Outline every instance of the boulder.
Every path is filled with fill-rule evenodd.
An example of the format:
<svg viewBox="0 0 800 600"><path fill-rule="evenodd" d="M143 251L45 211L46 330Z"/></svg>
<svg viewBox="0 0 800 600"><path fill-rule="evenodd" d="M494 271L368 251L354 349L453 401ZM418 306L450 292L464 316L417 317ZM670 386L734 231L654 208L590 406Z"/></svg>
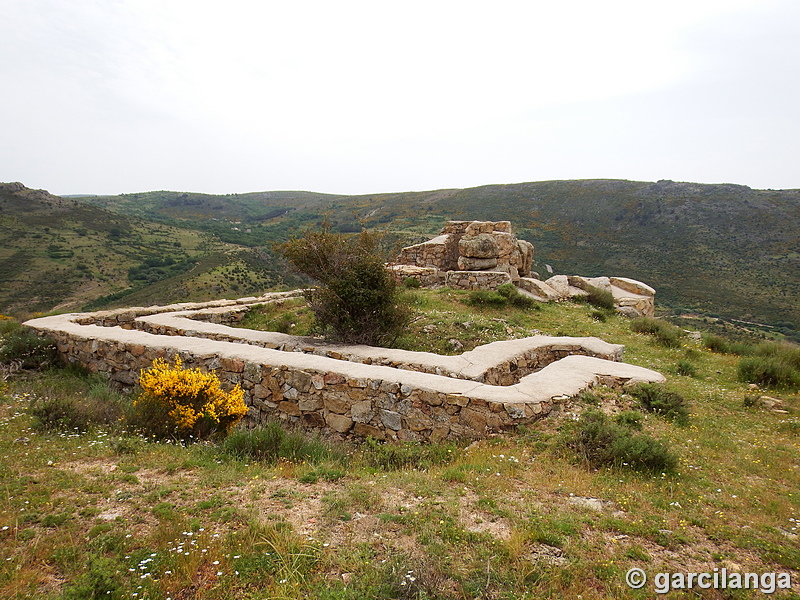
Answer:
<svg viewBox="0 0 800 600"><path fill-rule="evenodd" d="M548 301L554 301L561 298L560 294L553 288L545 282L531 278L520 278L519 283L520 288Z"/></svg>
<svg viewBox="0 0 800 600"><path fill-rule="evenodd" d="M556 275L551 277L544 282L558 294L560 299L565 299L570 297L570 284L567 275Z"/></svg>
<svg viewBox="0 0 800 600"><path fill-rule="evenodd" d="M494 236L487 233L482 233L475 236L465 236L461 238L458 245L460 257L489 259L487 258L497 258L499 253L498 245Z"/></svg>
<svg viewBox="0 0 800 600"><path fill-rule="evenodd" d="M478 271L494 269L498 264L497 258L477 258L461 256L458 259L458 268L462 271Z"/></svg>

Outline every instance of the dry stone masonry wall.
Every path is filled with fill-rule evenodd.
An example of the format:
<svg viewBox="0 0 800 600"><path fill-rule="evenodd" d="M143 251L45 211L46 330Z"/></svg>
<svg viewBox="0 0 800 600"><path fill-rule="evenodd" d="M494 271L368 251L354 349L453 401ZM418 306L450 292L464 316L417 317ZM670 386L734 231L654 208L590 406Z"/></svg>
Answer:
<svg viewBox="0 0 800 600"><path fill-rule="evenodd" d="M446 286L457 289L496 289L505 283L513 283L525 293L542 302L558 301L587 295L589 285L612 293L617 311L629 317L654 315L654 289L638 281L619 277L587 277L556 275L542 282L537 274L531 272L534 248L529 242L517 239L512 231L510 222L450 221L445 226L440 235L426 242L403 248L396 263L389 266L396 279L401 282L410 277L417 279L423 287L437 287Z"/></svg>
<svg viewBox="0 0 800 600"><path fill-rule="evenodd" d="M623 348L598 339L538 336L489 344L457 356L440 356L435 354L359 346L333 346L314 339L230 327L255 305L284 300L295 293L270 294L259 298L50 316L28 321L26 325L55 339L59 351L68 361L108 373L113 380L130 387L137 383L140 370L149 367L155 358L171 358L179 354L186 365L215 371L228 386L239 384L245 390L250 424L279 419L343 434L389 439L433 441L449 438L478 438L546 415L566 399L595 384L618 386L643 381L664 381L658 372L620 362Z"/></svg>

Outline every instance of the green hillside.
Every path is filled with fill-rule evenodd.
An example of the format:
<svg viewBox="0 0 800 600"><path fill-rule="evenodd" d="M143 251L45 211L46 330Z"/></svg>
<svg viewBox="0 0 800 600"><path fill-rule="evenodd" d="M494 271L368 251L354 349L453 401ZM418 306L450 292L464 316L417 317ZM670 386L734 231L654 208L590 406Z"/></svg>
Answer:
<svg viewBox="0 0 800 600"><path fill-rule="evenodd" d="M643 280L657 288L659 302L670 306L789 327L800 327L800 190L756 190L733 184L714 185L660 181L655 183L614 180L575 180L485 186L467 189L354 196L336 196L303 192L274 192L228 195L212 195L159 192L82 199L121 214L129 214L203 230L229 242L252 246L266 246L325 218L341 231L356 231L360 224L386 228L404 243L421 241L438 232L447 219L511 220L518 235L536 246L535 267L545 276L547 263L558 273L588 275L621 275Z"/></svg>
<svg viewBox="0 0 800 600"><path fill-rule="evenodd" d="M251 248L224 243L210 233L149 221L96 207L73 199L59 198L41 190L34 190L13 183L0 185L0 312L24 317L36 312L56 310L78 310L84 307L98 308L115 305L147 304L250 295L282 282L283 268L271 257Z"/></svg>

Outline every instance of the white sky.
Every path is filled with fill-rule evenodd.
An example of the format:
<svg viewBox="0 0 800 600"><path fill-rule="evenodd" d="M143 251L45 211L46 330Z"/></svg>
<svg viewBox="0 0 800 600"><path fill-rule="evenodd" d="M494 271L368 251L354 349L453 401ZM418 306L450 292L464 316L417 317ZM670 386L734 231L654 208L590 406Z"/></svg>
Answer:
<svg viewBox="0 0 800 600"><path fill-rule="evenodd" d="M56 193L117 193L163 189L220 193L289 189L351 194L433 189L556 179L609 178L741 183L756 188L800 188L800 3L795 0L529 0L525 1L375 0L0 0L0 181L17 181Z"/></svg>

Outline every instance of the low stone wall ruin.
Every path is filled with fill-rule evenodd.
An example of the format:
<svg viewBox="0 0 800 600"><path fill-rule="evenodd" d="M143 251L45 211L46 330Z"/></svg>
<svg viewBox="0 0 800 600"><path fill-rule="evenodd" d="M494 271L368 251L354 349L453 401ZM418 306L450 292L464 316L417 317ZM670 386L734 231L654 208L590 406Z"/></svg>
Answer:
<svg viewBox="0 0 800 600"><path fill-rule="evenodd" d="M266 302L281 302L298 292L271 294L259 298L50 316L28 321L26 325L55 339L59 352L70 362L110 374L111 379L129 387L137 383L140 370L150 366L155 358L171 358L179 354L185 364L216 372L228 386L242 385L250 409L246 420L252 424L278 419L344 434L389 439L433 441L449 438L478 438L548 414L564 400L597 383L613 386L642 381L664 381L658 372L620 362L623 347L597 339L539 336L484 345L456 357L362 346L335 346L313 339L229 327L254 306Z"/></svg>
<svg viewBox="0 0 800 600"><path fill-rule="evenodd" d="M422 287L433 288L444 286L467 290L485 289L494 290L505 283L512 283L537 301L548 302L586 296L589 286L597 287L612 294L617 311L628 317L651 316L655 315L654 300L655 290L643 283L630 279L618 277L588 277L556 275L542 282L537 273L531 271L534 248L529 242L517 239L512 232L510 222L460 221L448 221L439 236L426 242L403 248L396 262L388 267L396 280L401 283L408 278L416 279Z"/></svg>

